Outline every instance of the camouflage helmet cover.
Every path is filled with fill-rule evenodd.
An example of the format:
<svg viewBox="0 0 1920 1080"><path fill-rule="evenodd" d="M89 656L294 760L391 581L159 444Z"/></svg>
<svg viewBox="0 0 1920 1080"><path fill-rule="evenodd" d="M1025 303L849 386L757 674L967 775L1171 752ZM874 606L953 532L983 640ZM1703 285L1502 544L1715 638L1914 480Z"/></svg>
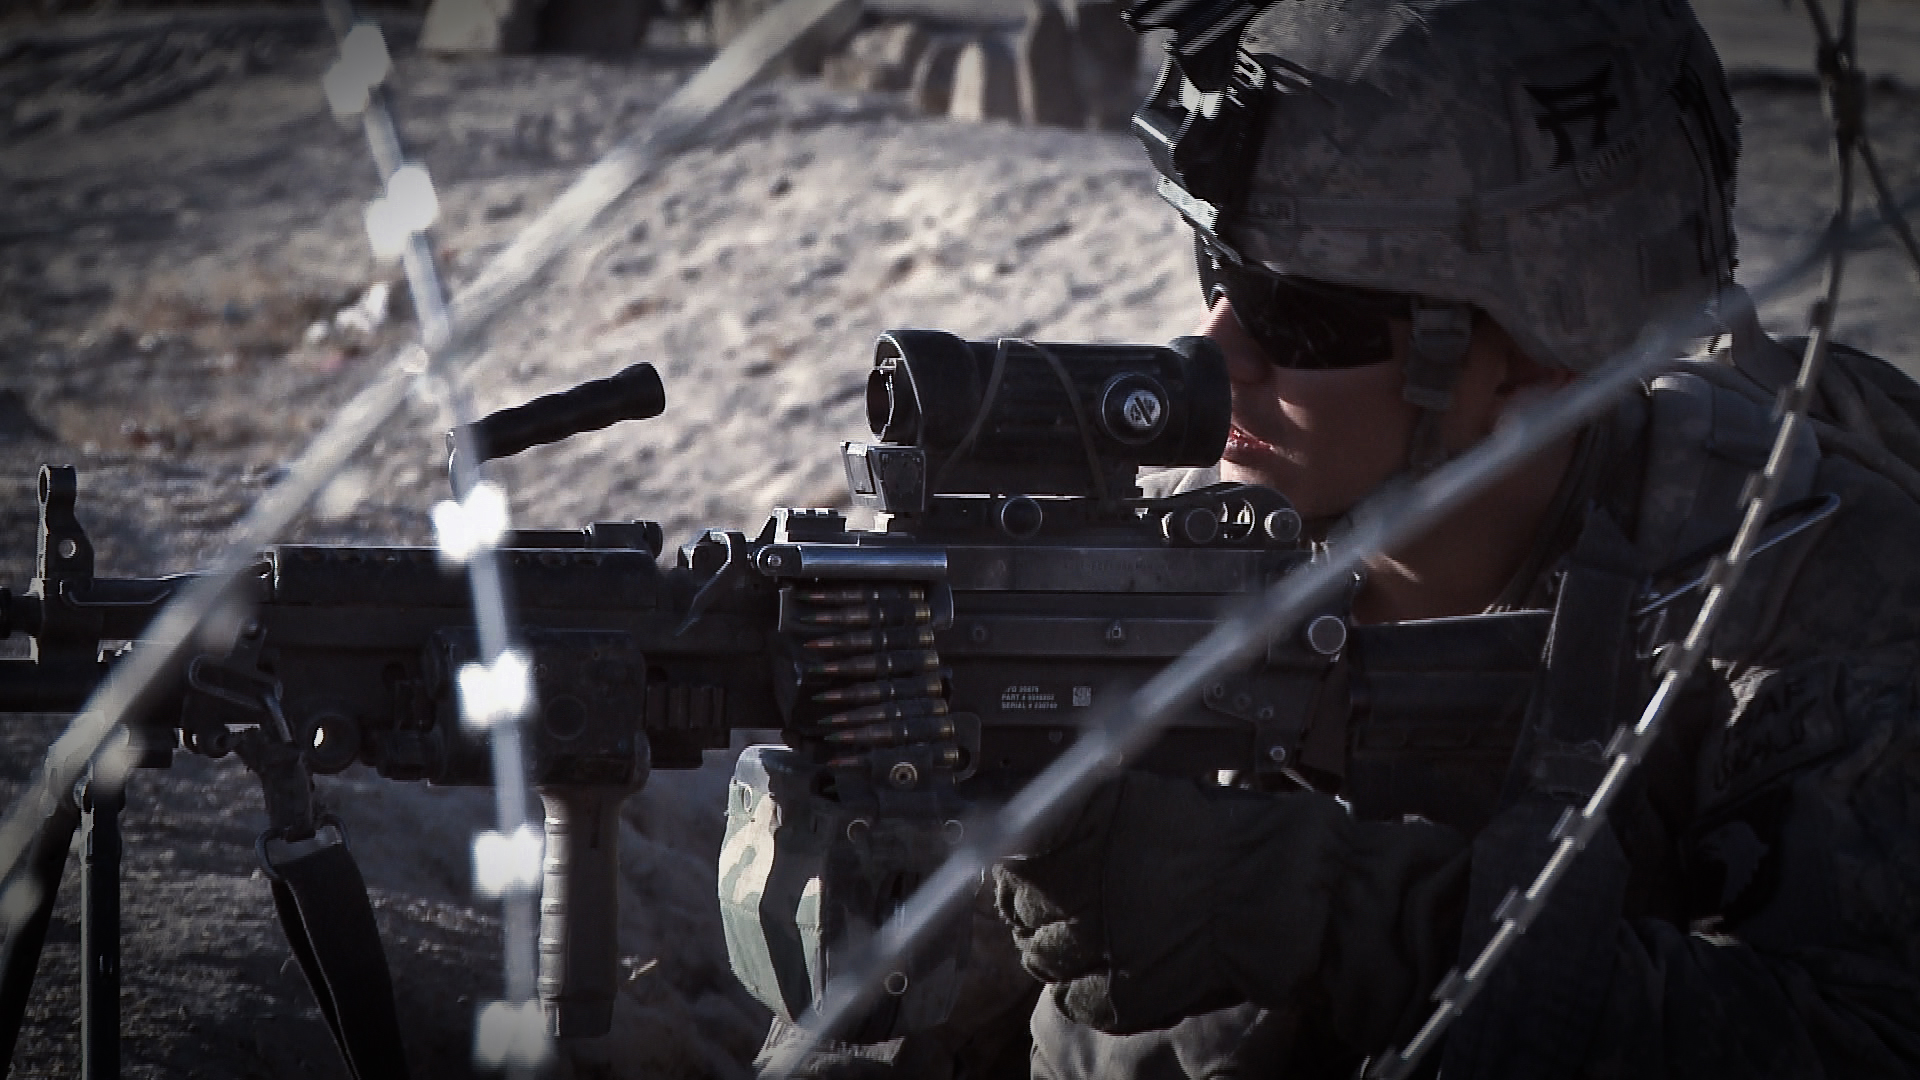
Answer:
<svg viewBox="0 0 1920 1080"><path fill-rule="evenodd" d="M1738 126L1718 58L1686 0L1282 0L1256 15L1240 38L1241 50L1268 74L1266 120L1241 205L1221 216L1219 231L1242 255L1280 273L1473 304L1494 318L1532 357L1575 371L1588 370L1632 344L1653 312L1681 302L1709 303L1733 273L1732 200Z"/></svg>

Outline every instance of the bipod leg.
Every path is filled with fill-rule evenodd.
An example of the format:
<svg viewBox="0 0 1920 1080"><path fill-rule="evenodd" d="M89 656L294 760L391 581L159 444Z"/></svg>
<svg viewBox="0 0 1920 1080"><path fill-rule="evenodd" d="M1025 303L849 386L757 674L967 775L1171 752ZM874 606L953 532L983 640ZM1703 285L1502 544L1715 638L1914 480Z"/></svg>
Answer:
<svg viewBox="0 0 1920 1080"><path fill-rule="evenodd" d="M46 811L17 876L0 891L0 979L0 1047L9 1071L50 923L64 866L81 813L70 792L62 792L56 797L45 797Z"/></svg>
<svg viewBox="0 0 1920 1080"><path fill-rule="evenodd" d="M82 1073L84 1080L117 1080L119 1073L120 919L120 871L122 844L118 818L124 803L124 790L96 784L91 774L78 796L83 814L81 951Z"/></svg>

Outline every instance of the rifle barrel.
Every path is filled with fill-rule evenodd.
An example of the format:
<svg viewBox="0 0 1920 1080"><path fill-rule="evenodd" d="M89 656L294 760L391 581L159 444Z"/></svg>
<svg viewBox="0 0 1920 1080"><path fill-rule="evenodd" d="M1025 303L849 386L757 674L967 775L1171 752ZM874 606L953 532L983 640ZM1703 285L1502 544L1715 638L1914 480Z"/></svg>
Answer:
<svg viewBox="0 0 1920 1080"><path fill-rule="evenodd" d="M108 671L107 665L100 663L50 663L21 658L0 660L0 712L32 712L71 713L81 709Z"/></svg>

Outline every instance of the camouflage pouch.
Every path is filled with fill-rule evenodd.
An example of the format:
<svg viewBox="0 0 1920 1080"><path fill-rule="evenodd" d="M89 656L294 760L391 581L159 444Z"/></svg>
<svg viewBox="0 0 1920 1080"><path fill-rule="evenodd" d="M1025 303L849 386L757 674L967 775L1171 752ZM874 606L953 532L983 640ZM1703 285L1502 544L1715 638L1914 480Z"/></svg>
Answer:
<svg viewBox="0 0 1920 1080"><path fill-rule="evenodd" d="M938 819L866 812L823 794L833 790L831 770L784 746L759 745L742 751L729 791L726 830L719 862L719 897L731 967L747 989L782 1021L796 1021L820 998L830 978L849 969L885 922L948 854L951 829ZM851 1043L875 1043L931 1028L946 1018L956 998L971 936L962 921L885 976L878 1001L841 1035Z"/></svg>

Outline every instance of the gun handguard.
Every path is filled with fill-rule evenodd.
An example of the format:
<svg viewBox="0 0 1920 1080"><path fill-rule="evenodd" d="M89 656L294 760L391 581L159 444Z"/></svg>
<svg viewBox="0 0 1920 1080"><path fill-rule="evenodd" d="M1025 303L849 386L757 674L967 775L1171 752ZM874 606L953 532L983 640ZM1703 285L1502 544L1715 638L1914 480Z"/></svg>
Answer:
<svg viewBox="0 0 1920 1080"><path fill-rule="evenodd" d="M655 418L665 411L665 395L662 383L652 364L637 363L612 376L583 383L568 390L534 399L522 405L497 411L460 429L481 462L515 455L531 447L559 441L576 434L602 429L624 420Z"/></svg>
<svg viewBox="0 0 1920 1080"><path fill-rule="evenodd" d="M539 985L554 1035L587 1038L607 1031L619 983L616 912L618 806L656 768L696 768L736 730L783 724L788 745L741 755L720 879L732 964L774 1009L796 1016L814 1001L842 946L856 948L942 859L960 832L965 799L1002 800L1066 749L1092 709L1128 694L1214 629L1219 609L1308 561L1295 512L1279 493L1227 482L1162 500L1138 497L1138 467L1214 460L1225 438L1230 397L1223 356L1202 338L1169 347L976 342L915 330L882 339L866 396L874 442L842 444L851 500L889 516L882 529L854 529L836 509L779 509L759 534L709 529L663 563L659 525L632 521L510 533L497 553L539 705L523 731L528 776L546 801ZM455 674L481 656L467 587L430 548L284 545L235 582L241 617L191 644L188 654L269 679L307 769L330 775L361 761L388 778L460 785L493 782L488 744L461 726ZM1445 626L1404 651L1362 629L1349 665L1340 598L1315 617L1212 685L1136 764L1183 776L1231 769L1270 780L1296 768L1344 768L1349 712L1474 715L1524 696L1546 622L1522 634L1499 619L1471 642ZM104 671L102 644L145 639L149 621L185 578L99 579L73 508L73 471L54 466L41 477L40 563L29 589L0 594L0 627L32 636L36 658L0 660L0 710L79 708ZM664 394L645 364L478 421L462 444L485 459L661 411ZM921 951L893 977L859 1033L881 1039L940 1023L958 988L967 950L964 933ZM187 679L154 702L151 766L162 767L175 747L219 758L264 715ZM1488 667L1489 649L1522 661Z"/></svg>

